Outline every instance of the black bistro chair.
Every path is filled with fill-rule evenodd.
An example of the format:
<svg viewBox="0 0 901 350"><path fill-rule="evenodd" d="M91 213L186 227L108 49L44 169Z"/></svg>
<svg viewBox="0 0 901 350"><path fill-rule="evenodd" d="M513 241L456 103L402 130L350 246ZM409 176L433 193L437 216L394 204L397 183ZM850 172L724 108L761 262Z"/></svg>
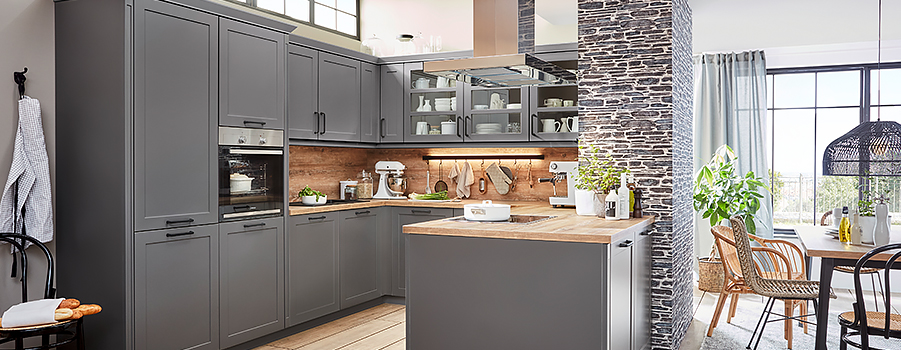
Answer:
<svg viewBox="0 0 901 350"><path fill-rule="evenodd" d="M78 350L85 350L83 335L82 319L56 322L52 324L13 328L0 328L0 344L14 342L16 350L32 350L57 348L62 345L74 342ZM56 290L53 285L53 260L52 255L45 245L38 240L30 236L12 233L0 233L0 242L7 242L19 252L16 263L22 267L16 272L21 272L22 303L28 301L27 292L27 277L28 259L25 249L26 241L38 247L45 256L48 268L46 272L43 297L47 299L56 298ZM24 340L33 337L41 337L41 346L24 348ZM50 335L57 335L55 342L50 342Z"/></svg>
<svg viewBox="0 0 901 350"><path fill-rule="evenodd" d="M854 276L856 299L852 311L845 312L839 315L838 320L841 327L841 339L840 350L846 350L848 344L864 350L875 349L901 349L901 342L887 340L891 338L901 339L901 315L892 313L891 304L890 273L885 273L884 298L885 312L871 311L866 311L862 295L861 278L862 271L871 259L884 252L895 250L899 250L886 261L884 267L887 271L901 255L901 243L893 243L874 248L858 260L854 268ZM882 336L886 341L880 341L880 348L872 345L873 341L870 336ZM869 264L878 263L882 262L874 262ZM852 331L848 332L849 327Z"/></svg>

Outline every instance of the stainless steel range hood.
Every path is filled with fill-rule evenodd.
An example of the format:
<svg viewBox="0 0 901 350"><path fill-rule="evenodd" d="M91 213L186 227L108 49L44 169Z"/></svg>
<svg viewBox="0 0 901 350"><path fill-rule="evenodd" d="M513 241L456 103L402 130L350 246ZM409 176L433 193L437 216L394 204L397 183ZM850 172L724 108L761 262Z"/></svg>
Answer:
<svg viewBox="0 0 901 350"><path fill-rule="evenodd" d="M425 62L423 66L426 73L441 76L475 85L490 87L495 86L515 86L576 83L576 75L572 72L531 55L534 50L534 20L535 0L473 0L473 41L474 45L473 58Z"/></svg>

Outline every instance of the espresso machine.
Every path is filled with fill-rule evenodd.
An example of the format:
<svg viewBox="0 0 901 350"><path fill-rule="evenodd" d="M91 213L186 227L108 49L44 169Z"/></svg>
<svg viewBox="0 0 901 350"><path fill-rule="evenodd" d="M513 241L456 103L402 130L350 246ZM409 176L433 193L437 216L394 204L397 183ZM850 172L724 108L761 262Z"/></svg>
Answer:
<svg viewBox="0 0 901 350"><path fill-rule="evenodd" d="M539 183L544 182L550 182L554 187L554 196L549 198L549 203L554 207L575 206L575 183L574 179L576 174L576 170L578 166L578 162L574 161L554 161L550 163L549 170L554 176L550 178L538 178ZM567 197L557 197L556 183L565 179L567 186Z"/></svg>
<svg viewBox="0 0 901 350"><path fill-rule="evenodd" d="M404 195L406 188L406 179L403 175L406 166L401 163L396 161L380 161L376 163L375 171L379 176L379 181L377 193L371 198L376 199L407 199Z"/></svg>

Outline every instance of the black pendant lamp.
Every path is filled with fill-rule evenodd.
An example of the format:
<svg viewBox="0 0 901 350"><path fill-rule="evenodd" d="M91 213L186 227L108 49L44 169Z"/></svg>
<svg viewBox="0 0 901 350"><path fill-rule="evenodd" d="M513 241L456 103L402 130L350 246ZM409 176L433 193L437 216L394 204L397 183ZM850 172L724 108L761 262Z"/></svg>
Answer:
<svg viewBox="0 0 901 350"><path fill-rule="evenodd" d="M893 121L881 121L880 108L877 107L877 121L871 121L860 124L847 133L830 143L823 154L823 175L840 176L901 176L901 124ZM879 0L879 35L877 53L877 105L881 105L881 73L880 69L881 59L881 21L882 1Z"/></svg>

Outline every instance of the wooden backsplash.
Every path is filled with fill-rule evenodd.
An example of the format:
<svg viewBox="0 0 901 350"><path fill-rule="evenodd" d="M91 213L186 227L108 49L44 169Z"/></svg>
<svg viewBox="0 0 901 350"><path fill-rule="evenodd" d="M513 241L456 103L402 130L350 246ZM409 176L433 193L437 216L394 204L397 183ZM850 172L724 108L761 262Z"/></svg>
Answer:
<svg viewBox="0 0 901 350"><path fill-rule="evenodd" d="M545 160L531 160L533 187L529 188L529 160L519 161L505 160L499 164L512 168L516 177L514 190L504 195L499 194L489 180L487 194L478 193L478 181L482 160L470 160L476 182L471 188L471 199L514 200L545 200L553 195L553 186L549 183L538 183L537 179L552 176L548 169L550 161L575 161L578 154L577 148L493 148L413 149L372 149L300 146L290 146L289 190L291 201L295 198L297 193L307 185L335 199L339 198L339 180L356 180L361 171L373 172L376 162L384 160L399 161L406 166L405 174L408 180L407 192L426 193L426 169L430 171L430 182L428 186L434 190L434 185L438 180L440 161L432 160L430 165L421 158L425 155L518 154L544 154ZM447 177L453 165L453 161L443 161L441 168L441 176L449 186L449 196L455 197L455 183ZM566 196L566 182L558 182L557 187L557 195ZM378 185L378 175L373 173L374 192ZM487 159L484 163L485 168L498 160ZM457 165L462 166L464 160L459 160Z"/></svg>

